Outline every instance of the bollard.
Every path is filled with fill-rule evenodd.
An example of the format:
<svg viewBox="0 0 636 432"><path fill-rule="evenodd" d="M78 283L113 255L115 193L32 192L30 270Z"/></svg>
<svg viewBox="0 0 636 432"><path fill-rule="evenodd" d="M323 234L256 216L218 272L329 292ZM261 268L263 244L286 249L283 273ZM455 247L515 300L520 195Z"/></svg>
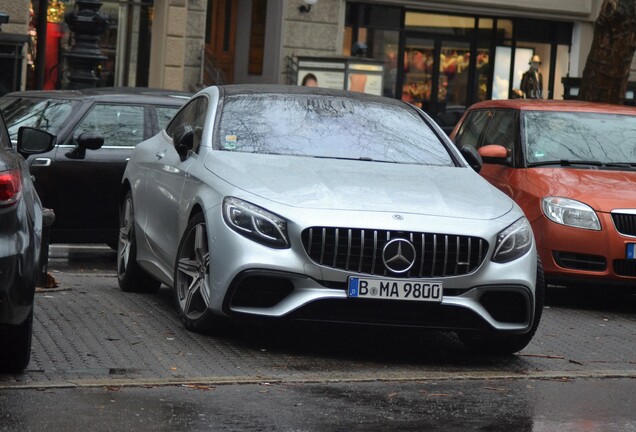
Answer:
<svg viewBox="0 0 636 432"><path fill-rule="evenodd" d="M48 287L47 277L50 233L50 228L55 220L55 212L51 209L43 208L43 224L40 257L40 270L38 275L37 286L42 287Z"/></svg>

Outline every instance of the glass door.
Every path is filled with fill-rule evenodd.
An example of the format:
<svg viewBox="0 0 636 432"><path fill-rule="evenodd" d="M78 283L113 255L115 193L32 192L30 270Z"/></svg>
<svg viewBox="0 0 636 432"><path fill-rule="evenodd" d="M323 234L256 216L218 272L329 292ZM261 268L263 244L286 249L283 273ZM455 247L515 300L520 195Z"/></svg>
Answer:
<svg viewBox="0 0 636 432"><path fill-rule="evenodd" d="M439 56L439 68L440 74L439 78L438 101L438 112L444 112L448 110L462 110L466 109L470 92L469 85L471 45L467 42L445 41L441 41Z"/></svg>
<svg viewBox="0 0 636 432"><path fill-rule="evenodd" d="M404 60L404 76L402 90L402 100L409 102L427 111L431 110L431 94L433 90L433 81L435 73L435 41L432 39L408 38L405 45Z"/></svg>
<svg viewBox="0 0 636 432"><path fill-rule="evenodd" d="M475 88L480 83L475 83L473 78L476 74L475 61L471 62L471 43L461 38L452 40L433 35L429 37L419 37L415 32L407 35L405 42L404 61L404 71L402 87L402 100L409 102L421 108L434 118L446 132L450 131L469 104Z"/></svg>

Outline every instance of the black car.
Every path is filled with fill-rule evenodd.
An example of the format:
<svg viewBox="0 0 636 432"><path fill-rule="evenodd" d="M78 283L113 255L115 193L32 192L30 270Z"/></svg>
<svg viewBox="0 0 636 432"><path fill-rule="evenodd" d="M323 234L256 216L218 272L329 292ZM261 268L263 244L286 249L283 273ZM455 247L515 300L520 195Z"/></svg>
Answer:
<svg viewBox="0 0 636 432"><path fill-rule="evenodd" d="M18 131L16 148L12 147L4 121L0 115L0 372L18 372L26 368L30 360L34 296L37 279L42 238L43 214L41 202L35 190L24 156L51 151L55 142L55 136L32 128L22 128Z"/></svg>
<svg viewBox="0 0 636 432"><path fill-rule="evenodd" d="M35 180L35 186L44 206L53 209L56 216L55 223L51 228L51 243L105 243L116 246L118 224L118 190L125 166L136 144L158 133L188 98L189 93L142 88L100 88L83 90L32 91L8 93L0 98L0 108L5 118L11 139L16 140L18 129L22 126L28 126L44 130L57 136L57 145L50 151L28 159L27 163Z"/></svg>

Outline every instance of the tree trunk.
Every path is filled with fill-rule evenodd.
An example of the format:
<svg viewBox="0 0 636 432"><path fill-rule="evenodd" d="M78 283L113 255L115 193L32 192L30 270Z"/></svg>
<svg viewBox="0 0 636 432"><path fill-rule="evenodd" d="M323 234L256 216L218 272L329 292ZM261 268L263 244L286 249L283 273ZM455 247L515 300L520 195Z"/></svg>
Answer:
<svg viewBox="0 0 636 432"><path fill-rule="evenodd" d="M618 104L623 104L630 74L630 68L636 46L636 0L604 0L594 28L594 36L590 52L588 56L582 78L580 99L590 101Z"/></svg>

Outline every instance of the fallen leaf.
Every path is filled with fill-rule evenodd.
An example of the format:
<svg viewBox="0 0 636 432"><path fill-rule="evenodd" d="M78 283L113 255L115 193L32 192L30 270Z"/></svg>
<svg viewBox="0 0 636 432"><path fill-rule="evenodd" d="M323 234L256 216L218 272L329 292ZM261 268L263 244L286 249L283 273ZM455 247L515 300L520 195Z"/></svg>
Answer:
<svg viewBox="0 0 636 432"><path fill-rule="evenodd" d="M207 391L215 389L215 386L204 385L198 384L183 384L182 387L188 388L190 389Z"/></svg>

